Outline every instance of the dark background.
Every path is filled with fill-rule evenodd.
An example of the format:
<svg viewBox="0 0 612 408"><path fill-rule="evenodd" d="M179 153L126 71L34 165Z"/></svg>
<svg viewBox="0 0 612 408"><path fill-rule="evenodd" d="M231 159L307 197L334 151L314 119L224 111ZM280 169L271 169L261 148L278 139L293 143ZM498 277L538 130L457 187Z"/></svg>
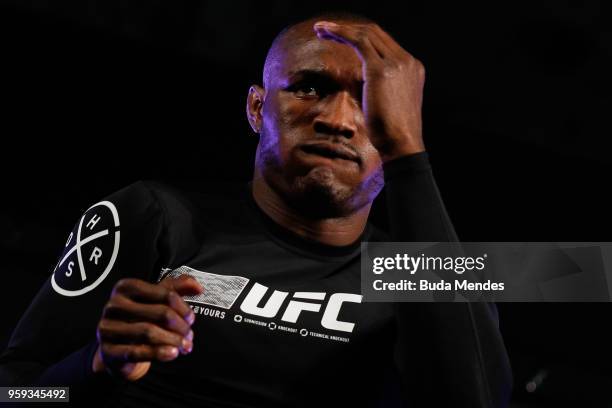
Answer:
<svg viewBox="0 0 612 408"><path fill-rule="evenodd" d="M289 21L324 10L341 9L360 12L380 22L409 51L423 61L428 71L424 107L425 138L440 189L460 237L465 241L610 241L610 152L606 143L612 132L609 120L612 62L611 14L603 2L469 3L446 4L422 1L335 2L315 1L300 5L287 2L200 2L189 0L117 0L11 1L0 1L0 48L2 108L0 246L1 300L0 349L4 348L14 325L50 272L68 234L81 212L111 192L139 179L158 178L195 181L208 179L249 180L257 138L250 130L244 114L247 86L260 80L265 51L277 31ZM500 304L501 324L515 373L514 407L612 406L610 304ZM545 378L535 392L526 392L526 384L539 373Z"/></svg>

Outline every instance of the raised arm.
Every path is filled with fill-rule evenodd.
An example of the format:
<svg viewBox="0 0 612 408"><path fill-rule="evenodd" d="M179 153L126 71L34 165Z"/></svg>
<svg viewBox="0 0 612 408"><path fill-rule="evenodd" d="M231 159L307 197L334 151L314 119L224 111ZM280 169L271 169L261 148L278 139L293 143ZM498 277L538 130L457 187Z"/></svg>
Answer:
<svg viewBox="0 0 612 408"><path fill-rule="evenodd" d="M422 139L421 110L425 71L422 63L407 52L387 33L375 24L317 22L313 28L320 38L336 41L352 46L361 59L364 80L362 105L370 140L380 155L384 171L392 239L396 241L423 242L453 242L457 238L436 186ZM511 375L507 354L499 330L495 305L486 303L398 303L395 308L398 325L397 349L397 365L403 380L406 399L415 407L439 407L494 408L507 406L510 397Z"/></svg>

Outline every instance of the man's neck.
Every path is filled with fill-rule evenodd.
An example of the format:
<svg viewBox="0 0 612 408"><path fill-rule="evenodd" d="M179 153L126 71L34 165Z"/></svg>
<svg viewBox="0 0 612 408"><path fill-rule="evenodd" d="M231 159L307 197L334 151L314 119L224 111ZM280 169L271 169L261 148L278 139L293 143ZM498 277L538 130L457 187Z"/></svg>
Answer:
<svg viewBox="0 0 612 408"><path fill-rule="evenodd" d="M366 206L358 211L346 217L319 219L313 219L305 217L292 208L259 176L253 179L253 198L260 209L278 224L302 237L328 245L337 246L343 246L352 244L359 238L365 229L371 205Z"/></svg>

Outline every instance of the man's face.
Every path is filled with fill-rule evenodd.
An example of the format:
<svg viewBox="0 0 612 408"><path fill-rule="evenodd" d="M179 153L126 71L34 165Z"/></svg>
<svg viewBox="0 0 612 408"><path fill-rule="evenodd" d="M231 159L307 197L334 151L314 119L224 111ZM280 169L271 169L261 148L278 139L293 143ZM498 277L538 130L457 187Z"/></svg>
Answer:
<svg viewBox="0 0 612 408"><path fill-rule="evenodd" d="M369 140L362 110L362 64L356 52L349 46L332 41L318 39L312 29L312 23L308 22L295 27L273 51L266 67L264 82L265 89L257 89L263 99L260 112L260 140L257 151L256 170L270 187L290 205L302 210L305 216L335 217L348 215L370 204L382 188L383 180L380 156Z"/></svg>

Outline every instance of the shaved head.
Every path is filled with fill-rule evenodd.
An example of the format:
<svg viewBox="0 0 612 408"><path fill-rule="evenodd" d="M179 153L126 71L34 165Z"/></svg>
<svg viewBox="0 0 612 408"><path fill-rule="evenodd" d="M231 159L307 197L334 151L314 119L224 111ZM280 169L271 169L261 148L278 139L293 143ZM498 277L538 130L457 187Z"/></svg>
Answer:
<svg viewBox="0 0 612 408"><path fill-rule="evenodd" d="M328 12L317 14L313 16L290 24L280 31L274 39L268 51L265 61L263 72L263 85L265 89L268 84L275 65L278 65L285 51L290 47L301 47L308 37L306 34L314 35L312 28L315 22L320 21L363 23L373 23L374 21L362 15L341 11Z"/></svg>

